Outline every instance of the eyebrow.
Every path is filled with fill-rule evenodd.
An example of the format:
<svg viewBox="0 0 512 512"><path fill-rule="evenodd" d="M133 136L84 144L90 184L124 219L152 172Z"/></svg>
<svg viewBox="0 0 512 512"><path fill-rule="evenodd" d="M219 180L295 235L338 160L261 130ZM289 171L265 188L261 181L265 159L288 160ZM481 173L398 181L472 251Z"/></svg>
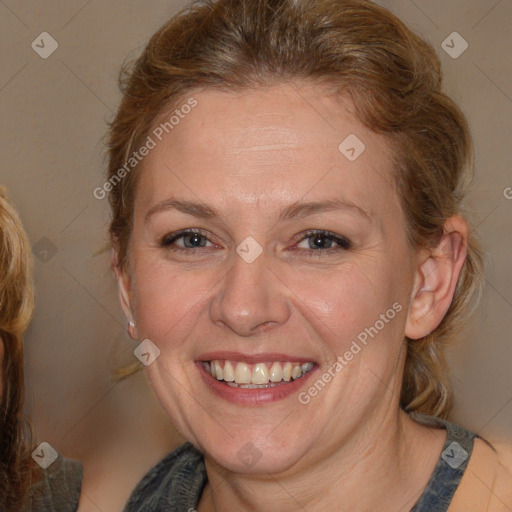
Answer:
<svg viewBox="0 0 512 512"><path fill-rule="evenodd" d="M371 221L373 220L372 215L364 209L353 203L337 198L335 199L330 199L319 202L296 202L284 208L279 215L279 221L283 221L298 218L302 218L316 214L325 212L338 211L346 211L354 213ZM213 219L221 217L220 213L212 206L202 202L197 202L187 201L171 198L162 201L150 208L145 217L146 224L154 214L170 210L176 210L188 215L203 219Z"/></svg>

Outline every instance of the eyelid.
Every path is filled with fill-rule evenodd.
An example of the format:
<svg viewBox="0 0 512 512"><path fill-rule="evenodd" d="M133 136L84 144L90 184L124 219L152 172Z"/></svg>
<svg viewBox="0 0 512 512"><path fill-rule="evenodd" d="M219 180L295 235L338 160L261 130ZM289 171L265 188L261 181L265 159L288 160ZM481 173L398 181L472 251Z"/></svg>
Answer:
<svg viewBox="0 0 512 512"><path fill-rule="evenodd" d="M312 236L317 235L325 236L326 238L330 239L339 245L341 249L348 250L353 247L352 241L343 235L339 235L333 232L325 230L317 229L309 229L296 236L294 239L298 243ZM318 250L318 252L324 252L337 249L329 248L322 251Z"/></svg>
<svg viewBox="0 0 512 512"><path fill-rule="evenodd" d="M309 229L294 236L292 240L299 243L315 235L323 236L335 242L339 248L334 247L323 249L305 249L299 248L294 250L309 252L324 252L346 250L351 249L353 244L348 238L330 231L319 229ZM194 234L198 234L205 238L209 243L216 244L210 238L210 234L206 231L200 228L186 228L173 233L165 234L160 240L159 245L164 248L170 247L179 239L187 235ZM189 248L183 248L178 246L172 250L179 251L185 251L205 249L207 247Z"/></svg>
<svg viewBox="0 0 512 512"><path fill-rule="evenodd" d="M198 234L206 238L209 242L214 243L210 238L210 234L206 231L200 228L186 228L173 233L169 233L160 238L159 244L163 247L165 247L170 245L179 239L186 235L191 234Z"/></svg>

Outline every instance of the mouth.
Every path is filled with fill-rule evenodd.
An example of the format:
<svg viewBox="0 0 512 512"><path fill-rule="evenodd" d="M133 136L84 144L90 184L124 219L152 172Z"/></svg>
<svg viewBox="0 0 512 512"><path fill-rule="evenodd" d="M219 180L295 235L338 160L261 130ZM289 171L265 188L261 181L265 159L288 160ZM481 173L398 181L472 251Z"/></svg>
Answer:
<svg viewBox="0 0 512 512"><path fill-rule="evenodd" d="M196 365L209 389L216 394L232 402L253 405L262 404L279 400L288 396L301 387L318 366L312 361L283 360L279 361L265 361L253 362L229 359L209 359L196 361Z"/></svg>
<svg viewBox="0 0 512 512"><path fill-rule="evenodd" d="M202 361L205 371L218 381L226 384L231 387L247 389L263 389L282 385L299 379L306 375L314 366L313 362L300 363L296 362L283 362L277 361L252 364L240 361L220 360L213 360L209 361Z"/></svg>

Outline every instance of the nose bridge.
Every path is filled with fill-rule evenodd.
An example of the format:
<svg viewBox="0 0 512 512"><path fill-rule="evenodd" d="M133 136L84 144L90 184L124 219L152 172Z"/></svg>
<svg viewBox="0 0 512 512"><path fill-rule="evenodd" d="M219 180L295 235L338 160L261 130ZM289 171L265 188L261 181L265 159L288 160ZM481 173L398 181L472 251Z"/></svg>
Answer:
<svg viewBox="0 0 512 512"><path fill-rule="evenodd" d="M286 294L280 289L282 285L269 268L269 256L264 252L257 253L251 240L245 240L238 247L231 260L229 271L225 275L221 283L221 291L216 295L212 305L211 316L214 323L222 323L240 335L245 336L252 334L258 326L271 323L278 324L286 321L288 314Z"/></svg>

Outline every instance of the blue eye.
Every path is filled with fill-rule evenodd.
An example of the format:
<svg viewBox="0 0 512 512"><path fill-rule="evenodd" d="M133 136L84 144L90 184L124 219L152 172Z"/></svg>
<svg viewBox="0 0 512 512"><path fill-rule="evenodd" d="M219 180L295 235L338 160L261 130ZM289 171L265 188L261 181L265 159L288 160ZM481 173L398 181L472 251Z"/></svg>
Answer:
<svg viewBox="0 0 512 512"><path fill-rule="evenodd" d="M208 241L207 237L197 230L189 230L187 231L181 231L171 235L165 235L160 242L161 247L168 248L178 252L196 249L205 248ZM182 239L183 239L184 247L176 246L176 241Z"/></svg>
<svg viewBox="0 0 512 512"><path fill-rule="evenodd" d="M352 246L351 242L346 238L327 231L319 230L308 230L299 240L297 246L299 249L311 253L328 253L349 250ZM195 252L196 249L203 249L215 246L208 238L207 234L201 230L196 229L180 231L176 233L167 235L162 238L159 243L160 247L176 252L186 253ZM308 247L304 248L298 245L308 239ZM182 245L175 243L180 240L183 240ZM206 246L209 242L210 246Z"/></svg>
<svg viewBox="0 0 512 512"><path fill-rule="evenodd" d="M308 239L308 245L307 249L314 251L320 251L325 252L347 250L351 248L351 242L347 239L330 232L321 230L310 230L299 240L299 244ZM337 244L339 247L333 247L333 243Z"/></svg>

